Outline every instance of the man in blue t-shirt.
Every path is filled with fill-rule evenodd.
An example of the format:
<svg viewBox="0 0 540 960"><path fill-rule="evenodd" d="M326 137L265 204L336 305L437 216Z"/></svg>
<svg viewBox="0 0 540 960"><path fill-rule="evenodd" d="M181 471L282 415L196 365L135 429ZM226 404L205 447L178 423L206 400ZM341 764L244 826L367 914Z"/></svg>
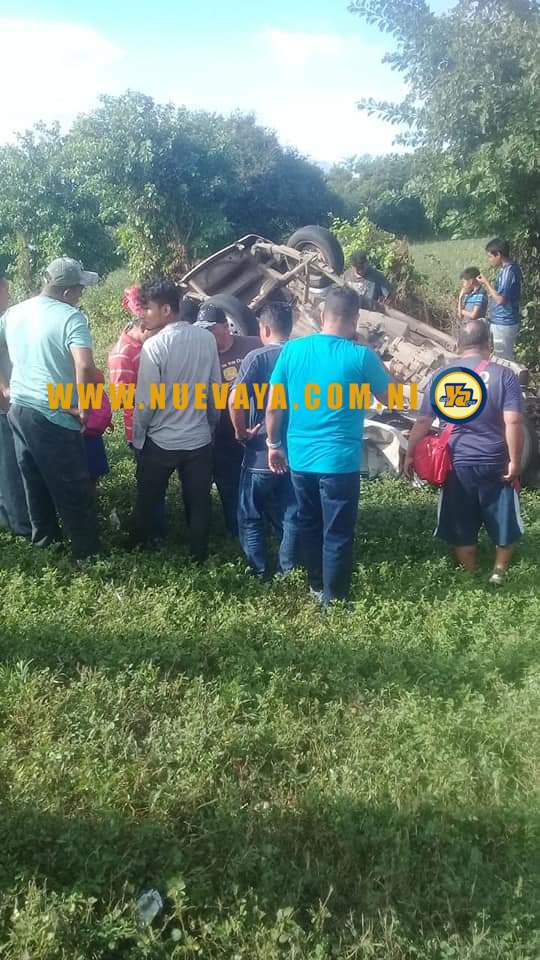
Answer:
<svg viewBox="0 0 540 960"><path fill-rule="evenodd" d="M495 354L508 360L514 360L514 349L519 331L520 317L520 301L523 278L520 266L510 258L510 249L508 241L496 238L487 244L486 249L490 264L497 269L494 286L481 274L477 279L483 284L490 297L489 317Z"/></svg>
<svg viewBox="0 0 540 960"><path fill-rule="evenodd" d="M296 500L289 472L278 474L271 472L268 463L265 422L270 377L283 347L288 340L292 329L292 310L286 302L268 303L261 312L259 319L260 338L263 346L251 351L242 361L239 372L229 396L229 410L236 437L245 446L240 483L238 515L239 539L253 574L264 580L271 574L266 542L266 525L272 527L279 538L278 573L288 573L297 564L297 515ZM241 404L240 385L245 385L249 402L249 414Z"/></svg>
<svg viewBox="0 0 540 960"><path fill-rule="evenodd" d="M450 366L460 366L475 370L483 363L481 375L487 389L487 399L484 409L475 419L455 425L449 440L452 468L441 494L436 534L454 547L458 564L470 571L475 570L478 534L483 524L496 547L495 566L489 582L497 586L503 582L515 542L523 532L517 490L520 472L523 441L523 402L520 384L515 374L507 367L490 360L489 327L483 320L467 321L460 334L461 355ZM405 471L411 474L415 447L429 432L435 417L430 398L431 384L425 392L417 421L411 431L405 466Z"/></svg>
<svg viewBox="0 0 540 960"><path fill-rule="evenodd" d="M312 594L323 604L348 597L352 573L353 544L359 497L365 398L359 392L372 394L386 404L389 376L383 364L371 350L354 342L359 308L359 295L349 286L336 286L330 288L325 300L321 334L290 341L282 351L273 370L266 421L269 468L277 474L284 473L289 466L297 500L299 536ZM286 428L283 402L286 406L288 420Z"/></svg>

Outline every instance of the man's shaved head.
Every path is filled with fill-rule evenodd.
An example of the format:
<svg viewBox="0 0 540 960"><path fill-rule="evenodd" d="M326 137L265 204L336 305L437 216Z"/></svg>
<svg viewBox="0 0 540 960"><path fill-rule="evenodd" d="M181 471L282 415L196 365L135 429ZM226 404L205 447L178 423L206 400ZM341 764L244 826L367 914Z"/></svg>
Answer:
<svg viewBox="0 0 540 960"><path fill-rule="evenodd" d="M464 324L459 333L458 344L460 350L471 349L477 347L481 350L486 349L490 344L490 335L489 326L485 320L479 319L474 320L469 320Z"/></svg>

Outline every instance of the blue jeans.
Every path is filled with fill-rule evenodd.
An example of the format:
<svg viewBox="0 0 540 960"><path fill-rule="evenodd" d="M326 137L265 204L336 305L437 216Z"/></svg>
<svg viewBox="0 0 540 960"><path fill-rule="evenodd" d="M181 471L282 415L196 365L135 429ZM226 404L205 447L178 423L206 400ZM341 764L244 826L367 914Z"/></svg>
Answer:
<svg viewBox="0 0 540 960"><path fill-rule="evenodd" d="M289 474L280 475L243 468L241 472L238 514L239 535L242 548L251 567L256 574L265 578L271 574L267 550L267 526L272 527L280 542L278 557L278 571L283 574L293 569L297 563L297 508L295 494Z"/></svg>
<svg viewBox="0 0 540 960"><path fill-rule="evenodd" d="M13 432L17 461L21 472L32 530L32 543L38 546L48 546L62 537L58 521L58 516L71 542L74 558L81 559L97 553L99 549L95 501L90 481L85 446L80 431L59 426L34 409L12 404L7 417Z"/></svg>
<svg viewBox="0 0 540 960"><path fill-rule="evenodd" d="M323 593L323 602L327 603L334 599L348 599L352 575L353 546L360 488L360 473L327 474L292 472L291 475L298 505L298 526L304 564L307 570L310 587Z"/></svg>
<svg viewBox="0 0 540 960"><path fill-rule="evenodd" d="M22 478L16 459L13 434L6 414L0 414L0 528L4 527L21 536L30 536L31 530Z"/></svg>
<svg viewBox="0 0 540 960"><path fill-rule="evenodd" d="M520 328L519 323L507 324L499 324L491 323L490 328L493 341L494 355L511 361L514 360L514 352L515 344L519 334Z"/></svg>

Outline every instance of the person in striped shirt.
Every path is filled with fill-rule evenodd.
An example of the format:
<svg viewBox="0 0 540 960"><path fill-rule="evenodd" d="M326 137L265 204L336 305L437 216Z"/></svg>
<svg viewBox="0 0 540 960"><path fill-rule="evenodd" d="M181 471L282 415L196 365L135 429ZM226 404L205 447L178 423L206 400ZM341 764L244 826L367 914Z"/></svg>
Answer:
<svg viewBox="0 0 540 960"><path fill-rule="evenodd" d="M487 296L483 288L478 279L480 271L477 267L473 266L465 269L461 274L462 286L458 302L458 318L463 321L483 319L486 317L488 302Z"/></svg>
<svg viewBox="0 0 540 960"><path fill-rule="evenodd" d="M111 384L133 386L133 398L131 407L123 409L125 438L138 463L138 454L133 445L133 426L135 390L138 378L141 351L144 344L159 329L149 329L144 320L144 312L138 301L139 287L132 287L125 290L122 305L133 317L123 330L118 340L108 355L109 380ZM166 509L165 498L156 505L155 523L161 537L166 534Z"/></svg>
<svg viewBox="0 0 540 960"><path fill-rule="evenodd" d="M123 384L136 386L141 352L143 344L155 331L147 329L143 322L143 312L137 301L138 287L132 287L125 290L122 305L132 314L132 319L123 330L117 342L109 353L108 362L110 383L117 385ZM133 436L133 417L134 411L133 408L123 410L124 418L124 427L126 439L131 448Z"/></svg>

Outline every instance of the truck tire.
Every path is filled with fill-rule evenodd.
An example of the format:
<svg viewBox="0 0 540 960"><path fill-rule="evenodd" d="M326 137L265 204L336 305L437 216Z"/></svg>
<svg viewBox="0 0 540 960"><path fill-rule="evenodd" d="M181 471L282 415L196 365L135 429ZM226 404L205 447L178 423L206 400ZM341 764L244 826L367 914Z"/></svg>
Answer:
<svg viewBox="0 0 540 960"><path fill-rule="evenodd" d="M339 276L344 272L344 256L342 248L336 237L328 229L315 225L300 228L287 241L287 246L302 252L317 252L321 263L326 269L335 273ZM329 281L325 276L311 278L312 288L319 289L329 286Z"/></svg>
<svg viewBox="0 0 540 960"><path fill-rule="evenodd" d="M248 306L235 296L227 294L218 294L209 298L205 303L209 303L221 308L226 313L232 333L248 336L259 336L259 331L258 322L254 314Z"/></svg>

